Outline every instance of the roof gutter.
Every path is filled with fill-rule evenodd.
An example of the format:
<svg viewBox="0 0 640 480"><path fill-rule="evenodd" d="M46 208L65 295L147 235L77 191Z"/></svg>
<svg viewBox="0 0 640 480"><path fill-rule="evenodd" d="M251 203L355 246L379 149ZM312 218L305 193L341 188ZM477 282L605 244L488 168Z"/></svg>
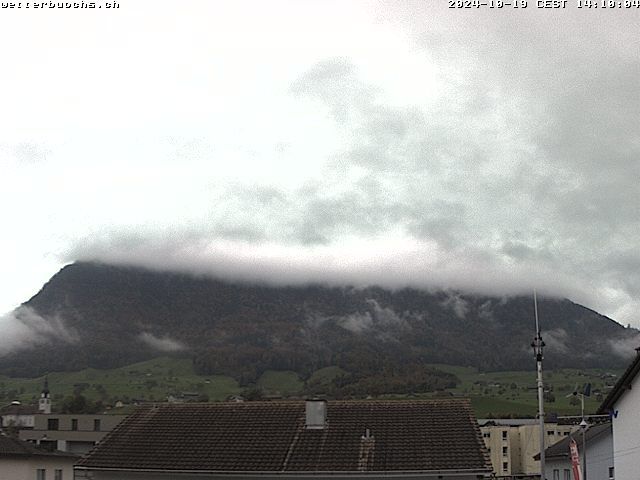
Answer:
<svg viewBox="0 0 640 480"><path fill-rule="evenodd" d="M298 478L315 478L323 476L347 476L351 478L367 478L372 476L397 477L424 476L453 476L462 474L473 475L487 475L491 473L491 469L461 469L439 470L405 471L373 471L360 472L338 471L316 471L312 472L290 471L271 471L267 472L233 471L173 469L169 470L165 469L145 469L79 466L75 465L74 470L126 472L135 473L155 473L203 475L238 476L245 478L263 478L271 476L276 477L288 476Z"/></svg>
<svg viewBox="0 0 640 480"><path fill-rule="evenodd" d="M66 452L60 453L52 453L44 451L43 452L23 453L16 452L4 453L0 452L0 458L40 458L45 457L49 459L77 459L81 458L81 455Z"/></svg>

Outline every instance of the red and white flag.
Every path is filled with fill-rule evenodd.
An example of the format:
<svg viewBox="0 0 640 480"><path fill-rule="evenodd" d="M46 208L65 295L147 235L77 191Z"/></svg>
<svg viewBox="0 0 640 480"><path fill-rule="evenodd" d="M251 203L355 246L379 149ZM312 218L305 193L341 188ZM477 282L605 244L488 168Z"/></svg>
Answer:
<svg viewBox="0 0 640 480"><path fill-rule="evenodd" d="M574 480L582 480L582 472L580 466L580 459L577 444L573 438L572 438L570 442L570 453L572 465L573 472L573 476Z"/></svg>

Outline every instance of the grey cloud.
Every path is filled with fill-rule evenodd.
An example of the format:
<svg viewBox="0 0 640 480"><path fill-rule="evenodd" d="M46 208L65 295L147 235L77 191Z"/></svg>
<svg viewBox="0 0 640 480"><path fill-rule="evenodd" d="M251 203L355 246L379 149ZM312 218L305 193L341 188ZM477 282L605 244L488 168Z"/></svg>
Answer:
<svg viewBox="0 0 640 480"><path fill-rule="evenodd" d="M311 346L316 347L323 342L318 329L326 323L336 325L345 330L357 335L363 335L376 338L384 342L399 342L399 335L411 331L411 326L407 318L408 313L399 314L391 308L382 306L374 299L367 299L364 311L357 311L345 316L326 316L313 311L307 313L301 332L306 338Z"/></svg>
<svg viewBox="0 0 640 480"><path fill-rule="evenodd" d="M40 143L30 142L21 142L13 147L13 153L16 159L20 162L30 164L39 163L47 160L47 156L52 152L50 150Z"/></svg>
<svg viewBox="0 0 640 480"><path fill-rule="evenodd" d="M0 155L0 161L7 159L18 164L29 165L36 165L46 161L48 156L52 153L52 150L43 143L34 141L24 141L16 143L0 143Z"/></svg>
<svg viewBox="0 0 640 480"><path fill-rule="evenodd" d="M149 332L141 332L138 337L142 342L155 349L164 352L172 352L184 350L186 346L180 342L169 337L158 337Z"/></svg>
<svg viewBox="0 0 640 480"><path fill-rule="evenodd" d="M566 340L568 336L566 331L564 329L558 328L544 333L544 340L546 345L548 349L555 352L564 354L570 352L566 344Z"/></svg>
<svg viewBox="0 0 640 480"><path fill-rule="evenodd" d="M399 315L391 308L380 306L376 300L372 299L366 299L368 310L363 312L356 312L350 315L333 319L340 327L357 334L372 334L385 341L390 341L396 338L393 332L410 330L410 326L406 319Z"/></svg>
<svg viewBox="0 0 640 480"><path fill-rule="evenodd" d="M80 245L67 254L72 258L93 258L207 272L279 282L323 281L452 287L496 294L526 291L536 286L597 308L606 305L605 313L624 312L623 322L637 320L631 310L622 308L640 300L640 283L637 272L637 233L640 229L640 146L638 129L640 61L627 47L637 41L635 21L613 12L611 17L587 20L567 17L562 25L550 23L543 13L531 10L525 15L507 14L497 17L480 12L473 20L453 13L434 12L422 2L390 3L390 20L408 27L424 56L431 59L442 89L430 104L399 105L388 102L382 89L365 78L349 58L327 59L299 77L290 88L295 97L321 103L347 140L328 160L320 178L289 188L235 184L223 189L213 201L206 221L176 239L167 239L167 231L158 231L155 238L132 239L127 231L114 231L113 237ZM418 244L414 252L380 252L377 266L352 264L340 248L345 237L373 239L396 231ZM238 242L238 251L270 244L307 252L291 259L287 253L255 259L253 264L236 252L210 249L219 240ZM325 257L313 253L323 247L334 247L340 260L328 265ZM133 244L133 250L123 251L123 244ZM590 38L589 46L577 39Z"/></svg>
<svg viewBox="0 0 640 480"><path fill-rule="evenodd" d="M486 320L492 320L493 318L493 307L492 302L491 300L487 300L481 304L478 310L478 314L481 319Z"/></svg>
<svg viewBox="0 0 640 480"><path fill-rule="evenodd" d="M0 329L2 333L0 340L0 356L34 346L48 343L52 341L60 341L68 343L74 343L79 341L79 335L73 329L67 328L63 319L58 316L47 318L41 316L30 307L22 306L0 318Z"/></svg>
<svg viewBox="0 0 640 480"><path fill-rule="evenodd" d="M626 338L615 340L610 340L608 341L613 353L617 355L622 358L631 360L637 353L635 349L640 345L640 334L636 330L634 335L630 335Z"/></svg>
<svg viewBox="0 0 640 480"><path fill-rule="evenodd" d="M368 103L376 89L359 81L356 71L349 58L336 58L321 62L298 78L291 86L291 93L295 95L306 96L320 100L328 106L335 120L340 123L346 123L357 109L361 103Z"/></svg>
<svg viewBox="0 0 640 480"><path fill-rule="evenodd" d="M467 313L469 310L469 306L467 302L461 296L459 292L448 291L447 296L441 303L443 307L448 308L452 310L456 317L463 319L465 318Z"/></svg>
<svg viewBox="0 0 640 480"><path fill-rule="evenodd" d="M370 312L365 312L363 313L355 313L342 318L337 322L341 327L354 333L361 333L368 330L372 328L374 324L374 320Z"/></svg>

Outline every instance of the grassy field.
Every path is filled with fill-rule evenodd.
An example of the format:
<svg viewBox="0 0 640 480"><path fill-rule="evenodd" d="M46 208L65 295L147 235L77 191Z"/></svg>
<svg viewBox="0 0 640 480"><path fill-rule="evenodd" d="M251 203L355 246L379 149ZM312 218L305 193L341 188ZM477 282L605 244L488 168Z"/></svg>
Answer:
<svg viewBox="0 0 640 480"><path fill-rule="evenodd" d="M471 397L477 417L513 415L518 416L533 416L537 411L536 371L498 372L482 373L471 367L455 367L444 365L433 366L455 374L461 381L457 388L451 390L453 394ZM544 372L545 387L550 390L545 403L545 412L563 415L579 415L581 408L578 399L571 394L577 386L580 392L585 383L592 383L592 396L585 398L585 413L594 413L614 383L621 372L596 369L586 370L564 369Z"/></svg>
<svg viewBox="0 0 640 480"><path fill-rule="evenodd" d="M113 402L117 400L130 401L134 399L156 401L165 401L169 394L179 394L185 392L202 394L208 396L210 400L222 400L230 395L238 393L242 390L236 381L230 377L220 376L202 376L196 375L189 359L160 358L115 369L107 370L86 369L78 372L56 372L48 375L51 393L54 400L59 400L78 391L91 400L100 400ZM0 394L4 393L4 399L16 399L26 403L38 397L44 381L43 377L32 379L11 378L0 376Z"/></svg>
<svg viewBox="0 0 640 480"><path fill-rule="evenodd" d="M163 357L115 369L107 370L88 369L77 372L56 372L48 375L50 387L54 402L60 404L63 398L78 392L91 400L102 400L106 403L113 403L117 400L128 402L134 400L165 401L168 395L179 395L183 393L194 393L211 401L222 400L231 395L241 393L243 389L233 378L224 376L202 376L195 374L190 360ZM444 365L432 365L437 368L455 374L461 381L456 388L449 390L447 394L470 397L478 417L497 416L533 416L537 410L537 397L535 371L482 373L471 367L459 367ZM553 412L563 415L576 415L580 413L580 404L568 397L577 385L581 388L584 383L591 382L594 394L585 401L585 412L593 413L616 379L621 372L609 372L602 370L560 370L545 372L545 383L551 392L544 405L547 413ZM255 385L267 395L288 397L302 394L305 383L295 372L266 371ZM11 378L0 376L0 402L6 404L13 400L29 403L38 397L44 381L43 377L32 379ZM317 371L307 381L314 384L322 384L346 372L337 367L328 367ZM428 397L434 394L423 394Z"/></svg>
<svg viewBox="0 0 640 480"><path fill-rule="evenodd" d="M267 395L288 396L295 395L301 392L304 388L304 384L295 372L287 371L273 371L269 370L263 374L257 383L257 387L264 391Z"/></svg>

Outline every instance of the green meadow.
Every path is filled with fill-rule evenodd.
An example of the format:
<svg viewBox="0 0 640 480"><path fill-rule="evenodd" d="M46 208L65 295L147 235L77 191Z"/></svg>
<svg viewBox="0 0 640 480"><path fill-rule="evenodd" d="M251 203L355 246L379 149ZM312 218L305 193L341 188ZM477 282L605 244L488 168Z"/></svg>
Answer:
<svg viewBox="0 0 640 480"><path fill-rule="evenodd" d="M204 376L196 375L190 360L163 357L110 370L85 369L77 372L55 372L48 375L50 389L54 402L60 404L65 397L78 393L93 401L101 400L105 405L114 405L118 400L126 404L136 401L166 401L169 395L178 396L185 394L197 400L220 401L247 391L231 377L214 375ZM475 368L444 365L431 365L437 368L454 374L461 380L457 387L443 392L416 395L406 394L412 397L451 396L470 397L477 417L534 416L537 410L536 371L492 372L478 372ZM621 371L589 370L567 370L545 371L546 398L544 411L564 415L580 415L580 405L578 399L571 395L577 384L579 391L586 382L592 383L592 394L585 402L585 412L593 413L616 380ZM268 397L304 397L305 385L322 385L346 373L337 367L327 367L314 372L309 379L302 379L293 371L266 371L250 389ZM15 400L27 403L37 400L45 378L12 378L0 376L0 402L5 405Z"/></svg>

